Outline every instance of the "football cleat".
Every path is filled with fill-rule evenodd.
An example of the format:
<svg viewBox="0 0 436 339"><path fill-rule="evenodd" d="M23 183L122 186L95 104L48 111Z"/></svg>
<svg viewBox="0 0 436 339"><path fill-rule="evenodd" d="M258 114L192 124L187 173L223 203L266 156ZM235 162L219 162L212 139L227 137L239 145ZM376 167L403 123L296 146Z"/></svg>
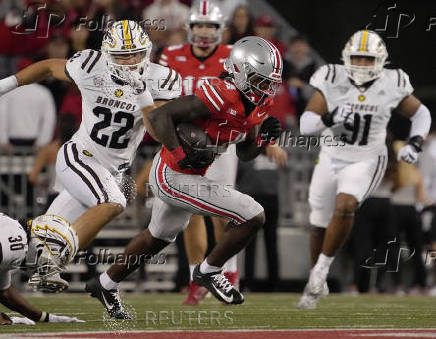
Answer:
<svg viewBox="0 0 436 339"><path fill-rule="evenodd" d="M329 294L329 290L326 282L322 291L320 295L314 295L309 293L306 288L305 288L304 292L297 305L297 308L302 309L315 309L317 308L317 304L319 300L325 297Z"/></svg>
<svg viewBox="0 0 436 339"><path fill-rule="evenodd" d="M210 273L200 273L200 263L194 268L193 275L193 280L199 285L204 287L208 290L219 300L227 304L239 304L243 303L244 299L243 295L231 284L221 271L214 272Z"/></svg>
<svg viewBox="0 0 436 339"><path fill-rule="evenodd" d="M205 287L199 286L196 282L192 281L191 281L189 285L189 293L187 298L183 303L182 305L198 305L205 297L209 292Z"/></svg>
<svg viewBox="0 0 436 339"><path fill-rule="evenodd" d="M309 280L305 287L303 294L298 304L297 303L297 308L304 309L316 309L319 300L325 297L329 294L329 290L326 282L327 272L320 272L313 269L310 274Z"/></svg>
<svg viewBox="0 0 436 339"><path fill-rule="evenodd" d="M85 290L93 297L97 298L103 305L107 311L110 316L117 319L130 320L133 318L123 307L118 289L108 290L103 288L98 277L90 279L86 284Z"/></svg>

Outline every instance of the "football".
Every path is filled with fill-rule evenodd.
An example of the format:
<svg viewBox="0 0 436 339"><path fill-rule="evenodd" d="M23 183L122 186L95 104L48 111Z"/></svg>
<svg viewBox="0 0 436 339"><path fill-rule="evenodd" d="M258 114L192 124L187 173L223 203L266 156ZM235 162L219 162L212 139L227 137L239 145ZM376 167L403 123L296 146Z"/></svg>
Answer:
<svg viewBox="0 0 436 339"><path fill-rule="evenodd" d="M176 126L176 130L177 134L185 152L190 152L188 151L197 149L204 150L207 148L207 145L211 145L211 141L209 137L205 131L200 127L194 124L190 123L181 123Z"/></svg>

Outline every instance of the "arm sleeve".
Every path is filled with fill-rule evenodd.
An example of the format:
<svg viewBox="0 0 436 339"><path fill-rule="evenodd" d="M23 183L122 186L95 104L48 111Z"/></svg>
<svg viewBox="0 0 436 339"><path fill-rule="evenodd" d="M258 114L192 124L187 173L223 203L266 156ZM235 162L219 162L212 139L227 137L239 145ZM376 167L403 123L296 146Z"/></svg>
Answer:
<svg viewBox="0 0 436 339"><path fill-rule="evenodd" d="M303 135L313 135L318 134L323 131L326 127L322 121L321 122L321 117L320 115L310 111L305 111L301 117L300 120L300 133Z"/></svg>
<svg viewBox="0 0 436 339"><path fill-rule="evenodd" d="M171 100L176 98L181 95L182 87L182 79L179 73L174 70L170 68L155 64L150 64L150 72L149 76L146 81L147 88L151 95L154 100Z"/></svg>
<svg viewBox="0 0 436 339"><path fill-rule="evenodd" d="M55 103L53 97L49 91L44 89L45 95L40 98L40 108L41 112L40 131L41 131L38 135L36 142L36 145L39 147L43 146L47 144L52 140L56 122L56 110Z"/></svg>
<svg viewBox="0 0 436 339"><path fill-rule="evenodd" d="M415 113L410 119L412 123L411 126L410 133L410 137L412 137L418 135L423 137L424 138L428 135L431 125L432 120L431 117L430 111L428 109L425 105L421 104Z"/></svg>

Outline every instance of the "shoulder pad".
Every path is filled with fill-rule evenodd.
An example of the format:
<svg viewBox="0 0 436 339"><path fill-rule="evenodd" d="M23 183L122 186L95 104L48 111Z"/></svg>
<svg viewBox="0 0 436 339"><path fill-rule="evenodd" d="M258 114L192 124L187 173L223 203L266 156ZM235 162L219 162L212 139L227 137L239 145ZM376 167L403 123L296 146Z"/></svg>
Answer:
<svg viewBox="0 0 436 339"><path fill-rule="evenodd" d="M146 80L147 88L150 92L154 100L168 100L173 99L181 95L182 85L182 79L179 73L170 68L159 65L151 62L148 72Z"/></svg>
<svg viewBox="0 0 436 339"><path fill-rule="evenodd" d="M92 71L96 69L97 63L102 60L102 53L91 49L87 49L76 53L67 61L66 66L66 73L77 85L81 82L81 78L88 76Z"/></svg>

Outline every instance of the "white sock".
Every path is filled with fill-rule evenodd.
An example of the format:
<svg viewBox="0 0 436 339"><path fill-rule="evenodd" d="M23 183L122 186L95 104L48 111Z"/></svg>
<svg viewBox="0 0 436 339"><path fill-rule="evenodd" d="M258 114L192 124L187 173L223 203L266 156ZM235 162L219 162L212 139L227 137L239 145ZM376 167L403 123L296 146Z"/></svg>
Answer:
<svg viewBox="0 0 436 339"><path fill-rule="evenodd" d="M107 272L105 272L101 274L99 278L101 284L104 289L109 290L117 289L119 285L119 283L115 282L108 276Z"/></svg>
<svg viewBox="0 0 436 339"><path fill-rule="evenodd" d="M223 267L223 271L225 272L229 272L233 273L237 271L237 255L235 255L226 261L226 262Z"/></svg>
<svg viewBox="0 0 436 339"><path fill-rule="evenodd" d="M218 267L210 265L207 262L207 258L201 263L200 268L200 272L203 273L210 273L220 271L222 270L222 267Z"/></svg>
<svg viewBox="0 0 436 339"><path fill-rule="evenodd" d="M321 253L318 258L316 265L315 264L314 269L319 270L325 271L329 271L331 265L335 257L329 257Z"/></svg>
<svg viewBox="0 0 436 339"><path fill-rule="evenodd" d="M193 279L193 272L196 265L195 264L193 265L189 265L190 275L190 281L194 280Z"/></svg>

